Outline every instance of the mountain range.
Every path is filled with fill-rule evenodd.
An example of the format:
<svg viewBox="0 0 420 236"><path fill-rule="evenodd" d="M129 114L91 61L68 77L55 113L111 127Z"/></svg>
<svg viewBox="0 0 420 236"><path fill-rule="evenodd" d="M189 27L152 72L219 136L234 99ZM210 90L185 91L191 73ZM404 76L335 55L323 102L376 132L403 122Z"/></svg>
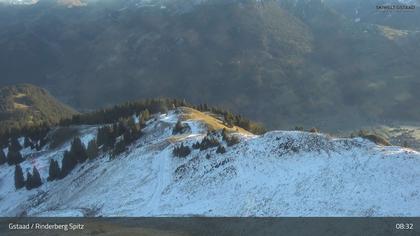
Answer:
<svg viewBox="0 0 420 236"><path fill-rule="evenodd" d="M417 13L400 13L393 24L364 17L358 23L350 13L355 9L352 1L289 0L277 1L90 1L86 6L69 8L49 1L41 1L33 5L15 6L5 5L0 7L0 70L2 74L1 86L19 83L31 83L45 88L62 101L80 110L93 109L140 98L161 97L184 98L195 103L207 103L229 109L266 124L270 128L290 129L296 126L317 127L327 131L354 129L374 124L407 123L419 122L420 112L415 108L420 102L416 95L420 85L416 77L420 76L418 57L420 53L417 47L420 37L416 29L418 21L410 21L410 27L399 27L410 19L417 19ZM373 7L367 5L359 9L368 11Z"/></svg>

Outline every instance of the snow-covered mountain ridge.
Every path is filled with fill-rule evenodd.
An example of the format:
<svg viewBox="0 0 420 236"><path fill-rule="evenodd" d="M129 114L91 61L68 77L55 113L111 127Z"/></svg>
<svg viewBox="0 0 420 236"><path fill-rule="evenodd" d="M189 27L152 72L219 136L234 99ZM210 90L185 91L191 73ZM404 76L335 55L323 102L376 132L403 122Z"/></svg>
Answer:
<svg viewBox="0 0 420 236"><path fill-rule="evenodd" d="M21 165L24 170L37 165L44 183L40 188L29 190L23 189L16 191L14 187L14 166L0 165L0 216L188 216L192 215L211 216L414 216L420 214L420 153L399 147L382 147L362 138L348 139L333 138L323 134L294 131L273 131L260 136L239 132L232 134L240 137L240 143L230 147L221 141L226 148L226 153L218 154L215 148L200 151L195 149L185 158L173 156L172 150L182 143L189 146L203 139L208 131L206 121L195 118L183 120L190 128L186 133L173 135L172 130L178 120L183 117L186 110L180 109L156 116L143 130L143 136L124 153L111 160L108 154L78 166L68 176L61 180L46 182L50 158L61 160L63 151L69 149L69 142L54 150L46 148L38 152L22 150L26 159ZM84 126L80 128L82 141L86 144L96 136L96 126ZM213 135L222 140L219 133Z"/></svg>

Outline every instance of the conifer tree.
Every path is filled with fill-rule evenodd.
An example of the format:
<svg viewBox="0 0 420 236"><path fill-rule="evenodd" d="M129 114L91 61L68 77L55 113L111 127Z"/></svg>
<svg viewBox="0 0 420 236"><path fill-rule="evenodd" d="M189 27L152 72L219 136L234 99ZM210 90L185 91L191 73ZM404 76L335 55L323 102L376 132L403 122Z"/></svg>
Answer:
<svg viewBox="0 0 420 236"><path fill-rule="evenodd" d="M113 133L112 128L108 126L105 126L98 129L97 140L97 144L98 146L102 146L105 148L103 149L108 149L113 148L114 144L115 144L116 138Z"/></svg>
<svg viewBox="0 0 420 236"><path fill-rule="evenodd" d="M319 132L317 128L314 127L310 129L309 132L314 133L318 133Z"/></svg>
<svg viewBox="0 0 420 236"><path fill-rule="evenodd" d="M104 145L106 141L105 138L106 140L105 133L105 127L99 127L97 132L97 136L96 141L97 139L97 145L100 146Z"/></svg>
<svg viewBox="0 0 420 236"><path fill-rule="evenodd" d="M31 190L32 188L32 176L30 172L27 172L27 176L25 186L27 190Z"/></svg>
<svg viewBox="0 0 420 236"><path fill-rule="evenodd" d="M42 148L40 144L40 141L38 141L35 145L35 149L38 151L40 151Z"/></svg>
<svg viewBox="0 0 420 236"><path fill-rule="evenodd" d="M11 138L11 139L9 147L9 150L11 150L15 152L17 152L21 150L22 148L22 147L17 138L15 137Z"/></svg>
<svg viewBox="0 0 420 236"><path fill-rule="evenodd" d="M24 146L25 148L32 147L33 146L32 142L29 137L26 136L24 139Z"/></svg>
<svg viewBox="0 0 420 236"><path fill-rule="evenodd" d="M141 121L142 121L144 122L141 122L145 124L150 118L150 113L148 109L144 109L146 110L142 111L141 116Z"/></svg>
<svg viewBox="0 0 420 236"><path fill-rule="evenodd" d="M48 140L44 137L40 139L39 144L37 147L37 150L41 150L48 142Z"/></svg>
<svg viewBox="0 0 420 236"><path fill-rule="evenodd" d="M131 128L133 139L136 140L140 138L142 134L141 127L139 124L136 124Z"/></svg>
<svg viewBox="0 0 420 236"><path fill-rule="evenodd" d="M199 149L200 148L200 144L198 141L192 145L192 148L195 149Z"/></svg>
<svg viewBox="0 0 420 236"><path fill-rule="evenodd" d="M136 124L135 118L132 116L127 120L127 127L130 129L132 129Z"/></svg>
<svg viewBox="0 0 420 236"><path fill-rule="evenodd" d="M42 185L42 183L40 175L36 167L33 167L32 179L31 184L31 188L34 189L32 188L37 188Z"/></svg>
<svg viewBox="0 0 420 236"><path fill-rule="evenodd" d="M142 111L140 115L140 119L139 123L141 124L139 124L141 128L145 127L146 125L146 123L149 119L150 121L150 113L148 109L145 109L147 110Z"/></svg>
<svg viewBox="0 0 420 236"><path fill-rule="evenodd" d="M221 145L219 145L216 151L216 153L223 154L226 152L225 148Z"/></svg>
<svg viewBox="0 0 420 236"><path fill-rule="evenodd" d="M22 162L23 162L23 160L22 156L19 151L17 151L9 150L7 156L7 161L9 165L16 165Z"/></svg>
<svg viewBox="0 0 420 236"><path fill-rule="evenodd" d="M64 153L62 161L62 166L61 170L60 177L63 178L69 174L75 167L77 164L77 160L70 152L66 150Z"/></svg>
<svg viewBox="0 0 420 236"><path fill-rule="evenodd" d="M49 176L47 180L50 181L56 180L59 179L60 175L60 168L57 161L51 159L50 163L49 172Z"/></svg>
<svg viewBox="0 0 420 236"><path fill-rule="evenodd" d="M129 145L133 140L134 139L132 133L133 132L129 129L128 129L124 132L123 137L123 138L125 145Z"/></svg>
<svg viewBox="0 0 420 236"><path fill-rule="evenodd" d="M228 112L224 115L224 119L225 121L227 126L229 127L233 127L234 123L234 117L232 113Z"/></svg>
<svg viewBox="0 0 420 236"><path fill-rule="evenodd" d="M118 137L124 134L124 132L127 130L126 125L127 127L126 123L128 123L124 120L120 119L118 122L113 125L114 136L117 137Z"/></svg>
<svg viewBox="0 0 420 236"><path fill-rule="evenodd" d="M84 145L81 141L79 137L75 137L71 144L70 152L72 156L76 158L79 163L82 163L86 161L87 159L86 147Z"/></svg>
<svg viewBox="0 0 420 236"><path fill-rule="evenodd" d="M200 144L200 150L205 150L213 147L217 147L219 145L219 141L215 138L210 135L207 135L207 136L203 138L202 142Z"/></svg>
<svg viewBox="0 0 420 236"><path fill-rule="evenodd" d="M222 134L222 139L226 142L227 146L232 146L239 143L240 141L238 137L234 135L230 135L228 134L226 129L224 128L223 127Z"/></svg>
<svg viewBox="0 0 420 236"><path fill-rule="evenodd" d="M124 140L120 140L120 141L116 143L113 153L114 157L118 155L119 154L123 153L126 149L125 141Z"/></svg>
<svg viewBox="0 0 420 236"><path fill-rule="evenodd" d="M109 126L106 130L106 140L105 147L109 148L110 149L114 147L116 142L116 137L114 133L113 128L112 130Z"/></svg>
<svg viewBox="0 0 420 236"><path fill-rule="evenodd" d="M99 149L98 151L98 146L96 140L97 139L95 139L91 140L88 144L87 151L87 155L89 159L95 159L98 155Z"/></svg>
<svg viewBox="0 0 420 236"><path fill-rule="evenodd" d="M25 182L22 169L20 165L16 165L15 168L15 174L14 178L15 182L15 188L18 189L19 189L25 186Z"/></svg>
<svg viewBox="0 0 420 236"><path fill-rule="evenodd" d="M182 124L183 123L179 120L178 120L175 126L174 126L172 134L180 134L184 133L187 127L186 125Z"/></svg>
<svg viewBox="0 0 420 236"><path fill-rule="evenodd" d="M223 141L224 139L225 141L227 136L227 132L226 128L223 128L221 133Z"/></svg>
<svg viewBox="0 0 420 236"><path fill-rule="evenodd" d="M5 154L4 153L2 148L0 146L0 165L2 165L6 163L7 163L7 159Z"/></svg>
<svg viewBox="0 0 420 236"><path fill-rule="evenodd" d="M188 146L184 146L183 142L180 146L174 147L173 151L173 155L177 157L184 157L188 156L191 152L191 150Z"/></svg>

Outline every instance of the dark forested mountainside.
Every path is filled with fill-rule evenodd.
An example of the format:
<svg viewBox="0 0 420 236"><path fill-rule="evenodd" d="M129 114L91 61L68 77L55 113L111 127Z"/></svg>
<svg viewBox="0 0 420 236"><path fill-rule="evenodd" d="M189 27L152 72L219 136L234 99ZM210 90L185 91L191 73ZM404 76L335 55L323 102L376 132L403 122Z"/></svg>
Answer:
<svg viewBox="0 0 420 236"><path fill-rule="evenodd" d="M75 110L63 104L50 95L46 90L29 84L18 84L20 85L8 86L0 88L0 134L11 129L20 129L26 127L35 126L50 125L58 123L61 119L68 118L77 113Z"/></svg>
<svg viewBox="0 0 420 236"><path fill-rule="evenodd" d="M1 84L28 82L45 87L62 100L78 108L97 108L129 100L162 96L186 99L194 103L206 103L227 108L264 123L271 128L289 128L299 125L310 127L315 126L329 130L352 128L377 123L419 121L420 110L411 108L420 105L420 99L416 95L420 85L417 78L420 74L417 46L420 38L416 32L410 31L395 37L392 29L369 23L357 23L346 15L320 0L247 1L209 1L181 11L173 6L163 7L159 6L138 7L137 1L102 1L82 7L67 8L44 1L31 6L0 6L0 70L2 74Z"/></svg>

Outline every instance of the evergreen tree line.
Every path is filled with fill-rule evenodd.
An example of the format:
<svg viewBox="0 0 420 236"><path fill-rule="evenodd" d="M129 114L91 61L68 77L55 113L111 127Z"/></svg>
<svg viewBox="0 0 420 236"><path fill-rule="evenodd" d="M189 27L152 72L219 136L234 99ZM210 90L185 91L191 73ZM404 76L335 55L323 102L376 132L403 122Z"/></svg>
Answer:
<svg viewBox="0 0 420 236"><path fill-rule="evenodd" d="M64 178L79 164L82 164L88 160L92 160L99 156L99 150L97 142L97 139L93 139L88 143L87 147L84 145L79 137L75 137L71 143L70 150L66 150L63 155L61 169L60 168L58 162L54 160L50 160L49 174L48 181L51 181Z"/></svg>
<svg viewBox="0 0 420 236"><path fill-rule="evenodd" d="M33 173L27 172L27 176L25 181L23 173L21 166L18 163L15 167L15 178L14 176L15 182L15 187L16 189L20 189L24 187L28 190L29 190L40 187L42 185L42 181L39 172L36 167L33 167L32 172Z"/></svg>
<svg viewBox="0 0 420 236"><path fill-rule="evenodd" d="M52 160L50 161L48 181L51 181L63 178L69 174L74 169L78 163L84 163L88 159L93 159L97 157L99 153L96 141L96 139L90 141L87 148L85 146L78 137L77 137L72 140L70 150L66 150L63 156L61 168L56 160ZM25 186L28 190L39 187L42 183L38 170L34 166L32 173L27 172L26 182L24 179L22 170L19 164L23 161L23 159L18 150L22 148L17 141L12 141L9 150L7 157L5 156L3 151L0 149L0 163L3 164L7 162L10 165L16 165L15 170L15 186L17 190Z"/></svg>
<svg viewBox="0 0 420 236"><path fill-rule="evenodd" d="M20 137L25 137L25 142L24 146L39 150L47 143L47 135L50 130L50 126L46 123L41 125L37 125L25 126L21 128L13 128L0 132L0 147L4 148L8 146L11 141Z"/></svg>
<svg viewBox="0 0 420 236"><path fill-rule="evenodd" d="M211 136L207 135L207 136L203 138L203 139L199 145L199 147L200 151L210 149L208 148L218 147L220 144L220 142L215 138Z"/></svg>
<svg viewBox="0 0 420 236"><path fill-rule="evenodd" d="M147 121L150 117L148 111L147 111L146 115L142 114L139 123L136 123L133 117L130 117L125 119L121 119L117 122L112 125L107 125L102 127L98 129L98 133L97 137L98 143L97 145L103 148L104 151L112 150L113 156L115 156L125 151L128 145L139 139L141 136L141 129L144 128Z"/></svg>
<svg viewBox="0 0 420 236"><path fill-rule="evenodd" d="M226 151L226 149L222 144L218 143L214 145L210 146L208 145L208 141L204 141L204 144L203 142L201 143L198 142L192 145L192 148L195 149L205 150L205 149L201 149L201 146L202 144L206 146L206 149L210 148L211 147L217 147L216 152L216 153L220 154L224 154ZM175 146L173 150L173 155L176 157L184 157L188 156L191 152L191 148L189 146L185 146L183 143L179 146ZM205 140L209 140L211 139L207 139Z"/></svg>
<svg viewBox="0 0 420 236"><path fill-rule="evenodd" d="M72 118L65 119L60 122L60 126L76 125L89 124L87 125L108 124L118 122L122 118L127 118L135 114L138 116L144 114L146 121L150 115L160 112L167 112L169 108L172 108L180 106L185 106L188 104L183 101L175 99L146 99L148 100L143 100L131 102L126 102L126 103L109 108L105 109L101 109L93 112L74 115Z"/></svg>
<svg viewBox="0 0 420 236"><path fill-rule="evenodd" d="M77 165L77 164L81 164L85 162L88 159L87 150L85 146L82 142L79 137L75 137L71 143L71 145L70 150L66 150L64 153L62 161L62 165L60 173L60 177L63 178L69 174ZM51 162L50 165L51 167Z"/></svg>
<svg viewBox="0 0 420 236"><path fill-rule="evenodd" d="M191 152L191 148L190 150L189 146L184 146L183 142L180 146L178 146L174 147L173 151L173 155L177 157L184 157L188 156Z"/></svg>
<svg viewBox="0 0 420 236"><path fill-rule="evenodd" d="M253 122L239 115L235 115L229 111L219 108L211 107L206 104L202 104L195 106L183 100L175 99L168 99L163 98L159 99L150 99L132 102L129 102L106 109L101 109L93 112L74 115L73 117L59 121L59 126L80 125L85 124L89 125L108 124L115 123L122 119L126 119L134 114L141 115L143 121L149 119L150 115L159 112L166 112L170 107L171 109L182 106L189 107L202 111L211 112L223 116L226 125L231 126L235 125L256 134L264 133L266 130L259 124ZM25 137L25 147L29 147L39 150L48 143L47 133L51 130L52 126L47 123L44 123L40 125L25 126L21 128L13 128L6 130L0 131L0 147L4 148L8 146L10 142L10 140L19 137Z"/></svg>
<svg viewBox="0 0 420 236"><path fill-rule="evenodd" d="M216 152L216 153L220 154L224 154L226 152L226 148L222 145L216 137L213 136L217 134L216 132L209 132L202 140L201 142L197 142L192 145L193 150L194 149L199 149L200 151L207 150L207 149L217 147ZM173 155L177 157L184 157L188 156L191 152L191 150L189 146L184 146L183 142L180 146L175 146L173 150ZM227 134L225 129L223 129L221 133L223 140L225 140L229 147L236 144L239 143L239 139L235 136L231 136Z"/></svg>
<svg viewBox="0 0 420 236"><path fill-rule="evenodd" d="M99 152L102 151L106 152L109 151L115 156L125 151L127 146L136 140L141 137L141 128L145 124L147 116L144 116L144 119L141 119L140 123L136 123L133 117L125 119L119 119L119 121L111 125L107 125L98 128L97 134L96 138L90 141L87 147L83 144L79 137L74 138L71 143L70 150L66 150L63 155L62 163L60 167L57 161L51 160L50 164L48 182L66 177L78 164L83 164L87 159L92 160L99 156ZM117 142L118 137L119 141Z"/></svg>
<svg viewBox="0 0 420 236"><path fill-rule="evenodd" d="M178 134L182 134L186 132L186 131L191 128L187 125L189 124L183 124L179 119L173 129L172 134L174 135Z"/></svg>
<svg viewBox="0 0 420 236"><path fill-rule="evenodd" d="M162 98L160 99L151 99L129 102L106 109L101 109L93 112L75 115L71 118L62 120L59 125L63 126L88 124L86 125L108 124L117 122L120 119L129 117L135 114L140 115L142 112L147 111L148 115L160 112L167 112L168 109L173 109L179 107L188 107L196 109L203 112L211 112L222 116L228 126L237 126L256 134L266 133L265 128L260 124L258 124L247 119L240 115L236 115L229 111L220 108L212 107L206 104L194 105L188 103L184 100Z"/></svg>
<svg viewBox="0 0 420 236"><path fill-rule="evenodd" d="M314 127L313 127L308 130L307 131L311 133L319 133L319 129ZM295 126L294 130L297 131L305 131L305 128L302 126Z"/></svg>
<svg viewBox="0 0 420 236"><path fill-rule="evenodd" d="M22 147L17 138L13 138L10 141L9 145L8 143L8 150L7 155L4 153L2 148L0 148L0 165L6 164L7 163L9 165L16 165L24 161L24 160L20 152L22 148Z"/></svg>
<svg viewBox="0 0 420 236"><path fill-rule="evenodd" d="M236 126L240 127L252 133L257 134L262 134L266 132L266 130L261 124L253 122L250 120L240 115L236 115L231 112L227 110L215 107L211 107L206 104L202 104L197 106L192 106L192 108L196 109L203 112L209 112L222 116L224 121L225 125L231 128L231 127Z"/></svg>
<svg viewBox="0 0 420 236"><path fill-rule="evenodd" d="M240 141L238 137L236 136L227 134L227 132L225 128L222 131L222 140L224 140L226 142L227 146L232 146L238 144Z"/></svg>
<svg viewBox="0 0 420 236"><path fill-rule="evenodd" d="M61 169L57 161L52 159L50 162L49 171L49 176L47 180L50 181L61 179L67 176L78 164L82 164L88 160L92 160L99 156L99 150L96 139L91 140L88 144L87 149L80 139L77 137L73 139L71 145L70 150L66 150L63 155Z"/></svg>
<svg viewBox="0 0 420 236"><path fill-rule="evenodd" d="M197 142L192 145L192 148L195 149L200 149L200 151L206 150L210 148L217 147L220 145L221 145L219 141L215 136L214 138L214 133L209 133L200 141L202 142Z"/></svg>
<svg viewBox="0 0 420 236"><path fill-rule="evenodd" d="M15 165L21 163L23 160L22 156L20 152L23 148L27 148L29 147L33 149L34 148L40 148L39 144L35 145L33 141L28 137L25 137L24 140L23 147L20 143L16 137L11 137L8 142L7 147L8 148L7 157L3 151L3 147L0 148L0 165L1 165L7 162L10 165Z"/></svg>

